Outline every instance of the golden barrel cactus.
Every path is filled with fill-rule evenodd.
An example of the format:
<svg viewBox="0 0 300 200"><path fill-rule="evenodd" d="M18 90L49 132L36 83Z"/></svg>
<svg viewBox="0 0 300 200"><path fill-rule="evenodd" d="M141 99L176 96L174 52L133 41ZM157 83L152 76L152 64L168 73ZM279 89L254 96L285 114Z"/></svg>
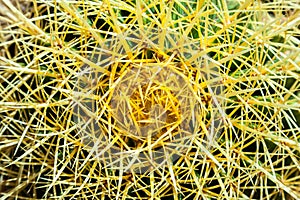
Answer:
<svg viewBox="0 0 300 200"><path fill-rule="evenodd" d="M81 1L59 0L35 0L17 1L1 0L0 27L0 199L213 199L300 199L300 52L300 6L297 0L268 1L262 0L211 0L205 1L149 0L91 0Z"/></svg>

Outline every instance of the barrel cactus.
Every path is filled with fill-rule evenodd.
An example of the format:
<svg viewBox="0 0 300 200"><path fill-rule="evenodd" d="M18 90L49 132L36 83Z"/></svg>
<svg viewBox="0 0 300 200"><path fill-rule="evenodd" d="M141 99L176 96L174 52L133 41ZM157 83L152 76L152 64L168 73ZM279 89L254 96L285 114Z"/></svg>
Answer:
<svg viewBox="0 0 300 200"><path fill-rule="evenodd" d="M84 1L54 0L38 0L16 1L2 0L0 4L0 112L0 189L1 199L300 199L300 40L300 5L297 0L268 1L264 0L245 1L241 0L176 1L172 0L88 0Z"/></svg>

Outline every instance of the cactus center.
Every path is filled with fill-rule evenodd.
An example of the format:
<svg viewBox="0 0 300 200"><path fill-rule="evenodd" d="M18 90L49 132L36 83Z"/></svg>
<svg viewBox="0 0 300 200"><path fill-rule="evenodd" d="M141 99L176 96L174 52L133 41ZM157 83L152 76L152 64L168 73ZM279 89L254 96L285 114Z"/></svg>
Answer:
<svg viewBox="0 0 300 200"><path fill-rule="evenodd" d="M179 104L178 101L169 88L157 85L158 84L146 84L138 88L134 91L129 100L130 105L132 109L131 119L134 123L136 127L136 135L141 138L146 138L150 136L152 140L155 140L170 129L175 126L180 119L180 112L178 108Z"/></svg>

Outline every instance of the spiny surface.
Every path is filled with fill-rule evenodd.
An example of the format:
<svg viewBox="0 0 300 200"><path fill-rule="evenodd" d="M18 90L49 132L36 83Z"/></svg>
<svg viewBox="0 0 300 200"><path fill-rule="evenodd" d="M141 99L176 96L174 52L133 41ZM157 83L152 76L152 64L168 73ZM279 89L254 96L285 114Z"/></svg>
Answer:
<svg viewBox="0 0 300 200"><path fill-rule="evenodd" d="M300 6L297 0L281 1L244 1L240 0L178 1L174 0L164 1L121 1L117 0L95 1L27 1L32 10L25 9L6 0L2 0L0 5L6 6L0 17L0 120L0 193L2 198L37 199L61 198L112 199L267 199L300 199L300 193L300 113L300 50L299 43ZM83 101L76 101L78 92L84 98L96 100L95 106L85 111L84 120L97 119L97 125L110 141L106 149L117 148L134 154L139 146L150 152L154 139L131 133L126 124L126 119L135 119L134 129L149 125L152 118L146 104L160 104L162 108L169 111L169 121L159 134L172 133L158 144L166 147L175 136L181 116L180 108L171 103L178 101L177 95L168 93L172 86L164 87L158 83L145 85L134 91L128 100L120 94L121 100L133 107L131 116L125 116L127 112L121 112L121 118L112 114L122 111L120 104L114 104L111 100L118 89L123 92L124 77L139 80L126 75L129 69L136 68L136 75L144 66L167 67L189 85L182 92L190 91L193 100L199 104L198 114L190 113L199 124L188 145L178 143L184 147L184 152L179 152L176 160L168 159L162 167L154 165L141 174L134 170L125 171L122 166L113 168L109 163L98 159L91 147L99 139L87 144L82 136L82 129L88 133L95 130L92 125L81 128L74 105L88 105ZM220 118L217 137L208 143L215 112ZM101 154L103 159L112 162L115 155ZM142 163L134 162L134 168L143 168ZM152 116L162 114L158 108ZM97 82L89 82L97 76ZM150 76L149 81L156 79ZM145 157L148 162L152 159Z"/></svg>

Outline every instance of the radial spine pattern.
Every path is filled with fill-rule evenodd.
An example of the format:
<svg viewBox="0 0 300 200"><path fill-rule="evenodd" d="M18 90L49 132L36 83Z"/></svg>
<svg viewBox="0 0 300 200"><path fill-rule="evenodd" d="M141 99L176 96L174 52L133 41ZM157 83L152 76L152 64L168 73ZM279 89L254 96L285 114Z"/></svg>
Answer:
<svg viewBox="0 0 300 200"><path fill-rule="evenodd" d="M300 6L297 0L268 1L264 0L247 1L239 0L178 1L118 0L88 0L84 1L54 0L37 0L17 1L1 0L0 5L0 118L0 199L189 199L300 199L300 46Z"/></svg>

